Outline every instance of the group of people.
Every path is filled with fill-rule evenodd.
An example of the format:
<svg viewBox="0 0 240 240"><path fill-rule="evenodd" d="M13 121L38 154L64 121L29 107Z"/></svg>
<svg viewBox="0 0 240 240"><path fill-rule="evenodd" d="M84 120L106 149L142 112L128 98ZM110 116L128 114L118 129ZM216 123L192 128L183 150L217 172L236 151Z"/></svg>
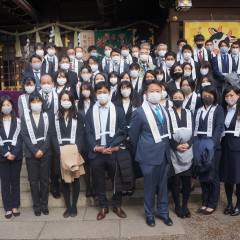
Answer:
<svg viewBox="0 0 240 240"><path fill-rule="evenodd" d="M240 90L227 81L234 74L240 74L240 55L238 42L230 43L224 40L220 41L216 50L213 46L213 42L204 39L203 35L199 34L194 37L195 48L190 47L185 39L181 39L177 42L178 52L169 51L167 44L161 43L154 48L146 41L139 46L122 45L120 50L107 44L104 49L103 57L95 46L90 46L86 52L82 47L70 48L60 56L56 53L55 45L50 44L44 49L43 45L37 44L35 52L31 57L22 77L23 93L18 100L18 110L14 109L14 104L9 96L2 96L0 102L0 172L2 197L6 218L20 215L20 175L23 156L25 158L30 186L34 213L37 216L49 214L48 205L49 188L54 198L64 197L66 208L63 214L64 218L77 216L77 203L80 191L79 176L84 175L87 197L94 197L98 202L99 209L97 220L105 219L111 205L114 213L121 218L128 217L122 207L122 197L134 194L136 178L144 177L144 207L146 222L149 226L155 226L155 217L159 218L168 226L174 225L169 215L168 192L172 194L176 215L181 218L191 217L188 204L192 188L192 178L198 179L202 190L202 201L197 213L209 215L217 209L220 192L220 182L224 183L227 201L224 213L233 216L240 215ZM111 179L113 192L111 203L106 198L106 179ZM237 201L234 205L233 196L235 184ZM155 195L157 202L155 207Z"/></svg>

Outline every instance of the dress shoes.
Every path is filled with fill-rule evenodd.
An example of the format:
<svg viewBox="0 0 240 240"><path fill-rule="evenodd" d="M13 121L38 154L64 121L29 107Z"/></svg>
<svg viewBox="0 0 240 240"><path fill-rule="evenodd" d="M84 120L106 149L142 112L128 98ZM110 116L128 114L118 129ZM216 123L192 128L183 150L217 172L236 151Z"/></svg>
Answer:
<svg viewBox="0 0 240 240"><path fill-rule="evenodd" d="M127 216L125 212L124 212L122 208L118 207L114 207L113 210L113 211L118 217L122 218L126 218Z"/></svg>
<svg viewBox="0 0 240 240"><path fill-rule="evenodd" d="M146 224L151 227L154 227L155 225L155 218L153 217L146 217Z"/></svg>
<svg viewBox="0 0 240 240"><path fill-rule="evenodd" d="M101 209L100 209L99 213L97 215L97 220L101 220L105 218L107 216L105 215L109 213L109 209L107 208L103 208Z"/></svg>

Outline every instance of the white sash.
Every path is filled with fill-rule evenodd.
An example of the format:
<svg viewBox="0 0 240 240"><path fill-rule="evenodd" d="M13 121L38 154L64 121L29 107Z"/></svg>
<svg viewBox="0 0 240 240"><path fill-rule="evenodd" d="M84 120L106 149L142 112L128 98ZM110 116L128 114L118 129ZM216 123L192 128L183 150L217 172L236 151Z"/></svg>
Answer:
<svg viewBox="0 0 240 240"><path fill-rule="evenodd" d="M26 95L24 94L20 96L23 107L23 111L27 113L29 113L30 110L29 109L28 103L27 102Z"/></svg>
<svg viewBox="0 0 240 240"><path fill-rule="evenodd" d="M185 128L192 130L192 121L191 112L187 109L185 109L187 116L187 127L185 127L179 128L177 122L176 116L173 109L171 108L169 108L169 112L171 120L171 121L173 128L173 132L174 134L177 130L182 129L187 129Z"/></svg>
<svg viewBox="0 0 240 240"><path fill-rule="evenodd" d="M47 53L44 58L45 58L48 63L49 59L54 59L54 70L56 73L58 70L58 59L56 55L52 56L49 56ZM53 61L51 61L52 62L53 64Z"/></svg>
<svg viewBox="0 0 240 240"><path fill-rule="evenodd" d="M57 135L58 140L59 144L62 144L63 141L70 141L71 144L75 144L76 136L77 124L77 120L72 118L72 120L71 133L70 138L62 138L61 135L59 120L56 118L58 118L55 114L55 123Z"/></svg>
<svg viewBox="0 0 240 240"><path fill-rule="evenodd" d="M73 68L74 72L76 72L78 77L79 74L78 63L81 62L79 63L83 63L83 60L77 60L75 57L73 64Z"/></svg>
<svg viewBox="0 0 240 240"><path fill-rule="evenodd" d="M190 110L191 110L193 114L195 111L197 101L197 97L198 97L196 92L193 92L192 95L189 99L185 99L183 103L183 108L185 108L189 100L191 98Z"/></svg>
<svg viewBox="0 0 240 240"><path fill-rule="evenodd" d="M217 106L212 106L210 110L208 115L207 132L202 132L198 131L200 117L201 113L204 108L204 106L200 108L199 107L196 117L196 123L194 132L194 136L197 136L199 134L207 134L208 137L212 137L213 123L213 119L215 109L216 111Z"/></svg>
<svg viewBox="0 0 240 240"><path fill-rule="evenodd" d="M150 106L149 105L147 101L144 101L142 105L142 107L146 117L151 130L151 132L153 136L155 143L158 143L162 141L162 138L169 137L170 137L170 128L169 119L165 109L163 108L159 105L167 120L168 134L161 136L159 130L153 113Z"/></svg>
<svg viewBox="0 0 240 240"><path fill-rule="evenodd" d="M116 121L116 110L114 104L111 102L109 102L110 120L110 122L109 131L101 132L100 117L99 111L99 107L98 103L95 103L93 107L93 121L94 125L95 135L96 140L99 140L102 134L103 135L109 134L110 137L112 137L115 135Z"/></svg>
<svg viewBox="0 0 240 240"><path fill-rule="evenodd" d="M41 140L45 140L46 138L49 125L49 121L47 113L43 113L44 127L44 137L41 137L37 139L36 138L33 128L31 120L30 115L29 113L25 114L24 112L25 121L26 119L26 124L30 139L31 139L32 144L37 144L37 142Z"/></svg>
<svg viewBox="0 0 240 240"><path fill-rule="evenodd" d="M124 60L122 59L121 58L119 70L120 72L119 71L120 74L124 72ZM109 66L109 73L113 72L113 63L114 62L110 61Z"/></svg>
<svg viewBox="0 0 240 240"><path fill-rule="evenodd" d="M196 72L195 63L193 57L192 59L191 57L190 62L187 62L191 64L192 68L192 79L195 80L196 80ZM185 62L183 58L181 59L180 60L180 64L183 64Z"/></svg>
<svg viewBox="0 0 240 240"><path fill-rule="evenodd" d="M202 51L203 56L203 60L206 61L208 61L208 55L207 51L204 47L200 50L196 48L195 47L193 53L194 57L194 61L197 62L198 62L198 52L201 51Z"/></svg>
<svg viewBox="0 0 240 240"><path fill-rule="evenodd" d="M219 72L223 74L231 74L232 72L232 58L230 54L227 54L228 58L228 62L229 64L228 69L229 67L229 72L227 73L223 73L222 70L222 61L221 54L218 54L217 56L218 68Z"/></svg>
<svg viewBox="0 0 240 240"><path fill-rule="evenodd" d="M223 136L225 136L226 132L228 134L234 134L235 137L240 137L240 120L238 119L237 118L234 131L228 130L224 131L222 135Z"/></svg>

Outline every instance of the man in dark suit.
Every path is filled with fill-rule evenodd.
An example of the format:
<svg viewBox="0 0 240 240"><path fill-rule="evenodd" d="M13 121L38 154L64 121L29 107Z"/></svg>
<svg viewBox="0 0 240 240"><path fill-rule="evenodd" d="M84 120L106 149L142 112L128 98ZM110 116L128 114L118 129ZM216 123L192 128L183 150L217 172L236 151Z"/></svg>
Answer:
<svg viewBox="0 0 240 240"><path fill-rule="evenodd" d="M166 225L171 226L173 223L169 216L168 203L167 175L168 173L170 152L169 139L169 119L166 110L160 106L161 92L161 86L158 81L154 81L147 86L146 93L146 100L139 109L135 110L133 114L129 132L130 138L136 153L135 159L140 165L144 178L144 206L146 219L146 223L151 227L155 226L154 206L156 190L158 189L157 196L157 208L156 217L160 218Z"/></svg>
<svg viewBox="0 0 240 240"><path fill-rule="evenodd" d="M102 220L109 211L108 201L106 197L105 177L106 170L113 184L114 188L113 198L112 199L113 211L119 218L126 218L126 214L121 207L122 200L121 191L121 186L119 186L119 171L117 161L117 153L119 150L120 143L116 141L116 136L119 131L124 128L125 122L125 117L124 112L116 107L110 100L110 89L106 82L101 82L95 85L95 90L97 101L89 111L86 116L86 129L87 139L89 146L89 156L88 154L93 175L94 186L99 203L100 210L97 216L97 220Z"/></svg>

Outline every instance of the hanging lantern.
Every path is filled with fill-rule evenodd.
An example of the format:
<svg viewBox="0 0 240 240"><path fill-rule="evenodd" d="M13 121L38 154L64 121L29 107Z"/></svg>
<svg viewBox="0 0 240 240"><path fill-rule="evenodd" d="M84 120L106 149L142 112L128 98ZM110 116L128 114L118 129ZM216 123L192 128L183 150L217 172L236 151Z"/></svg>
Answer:
<svg viewBox="0 0 240 240"><path fill-rule="evenodd" d="M16 33L15 46L15 57L22 57L22 55L20 41L18 33Z"/></svg>
<svg viewBox="0 0 240 240"><path fill-rule="evenodd" d="M190 10L191 7L192 9L192 0L176 0L176 10L179 11L186 11Z"/></svg>

